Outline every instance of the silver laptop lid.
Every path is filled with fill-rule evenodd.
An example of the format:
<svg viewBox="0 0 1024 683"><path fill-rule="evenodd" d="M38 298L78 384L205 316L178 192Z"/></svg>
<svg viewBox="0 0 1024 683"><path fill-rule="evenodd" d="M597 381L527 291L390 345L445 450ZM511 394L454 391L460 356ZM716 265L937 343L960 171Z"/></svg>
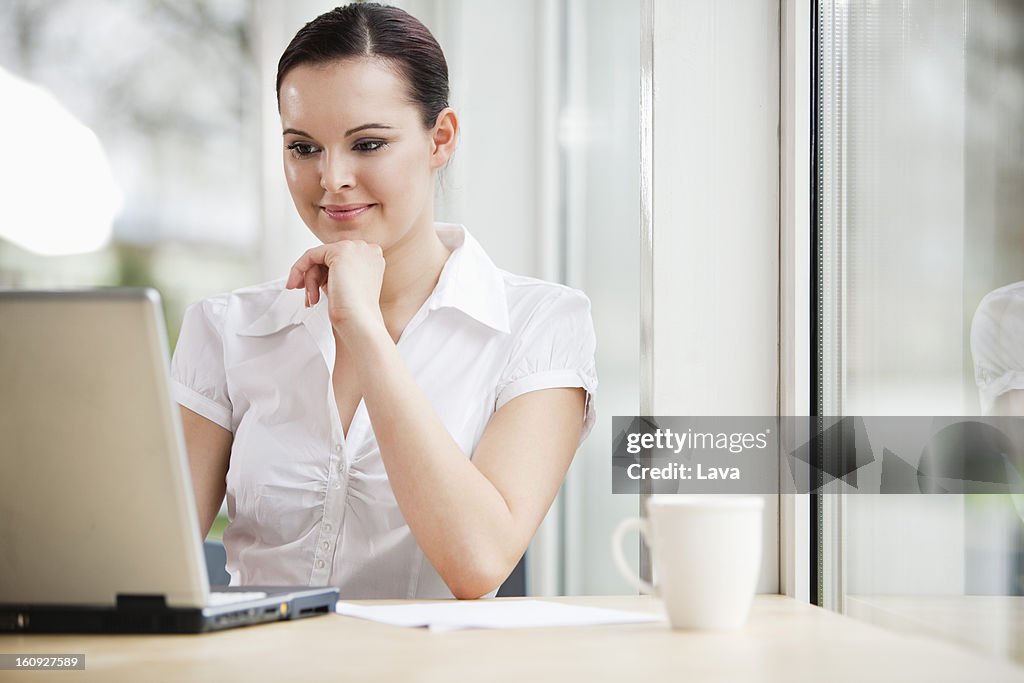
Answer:
<svg viewBox="0 0 1024 683"><path fill-rule="evenodd" d="M167 344L158 293L149 289L60 292L0 291L0 604L115 605L117 595L164 595L169 606L205 606L209 590L178 409L169 396Z"/></svg>

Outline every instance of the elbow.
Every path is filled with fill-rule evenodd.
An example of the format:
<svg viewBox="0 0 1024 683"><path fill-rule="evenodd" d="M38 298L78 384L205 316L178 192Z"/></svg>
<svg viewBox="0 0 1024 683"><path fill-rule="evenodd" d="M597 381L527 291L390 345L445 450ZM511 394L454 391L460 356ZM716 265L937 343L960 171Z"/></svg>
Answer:
<svg viewBox="0 0 1024 683"><path fill-rule="evenodd" d="M453 597L457 600L476 600L484 597L500 584L490 588L479 588L472 585L455 587L452 588Z"/></svg>
<svg viewBox="0 0 1024 683"><path fill-rule="evenodd" d="M505 563L482 563L464 564L453 571L442 577L455 598L461 600L471 600L480 598L497 589L508 576L511 571Z"/></svg>
<svg viewBox="0 0 1024 683"><path fill-rule="evenodd" d="M494 588L488 589L481 589L470 585L466 587L452 587L452 592L455 599L460 600L475 600L486 596Z"/></svg>

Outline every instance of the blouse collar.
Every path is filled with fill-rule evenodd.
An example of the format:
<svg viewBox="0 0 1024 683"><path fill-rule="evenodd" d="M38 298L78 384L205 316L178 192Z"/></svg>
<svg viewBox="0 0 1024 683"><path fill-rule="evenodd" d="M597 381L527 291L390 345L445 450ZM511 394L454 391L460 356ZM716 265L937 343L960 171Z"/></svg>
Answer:
<svg viewBox="0 0 1024 683"><path fill-rule="evenodd" d="M435 222L435 228L441 241L452 252L443 268L436 286L427 301L428 310L453 308L498 332L509 333L509 315L503 275L476 240L462 225ZM266 311L238 333L243 336L265 336L304 322L319 309L325 300L310 308L304 306L304 291L283 289Z"/></svg>

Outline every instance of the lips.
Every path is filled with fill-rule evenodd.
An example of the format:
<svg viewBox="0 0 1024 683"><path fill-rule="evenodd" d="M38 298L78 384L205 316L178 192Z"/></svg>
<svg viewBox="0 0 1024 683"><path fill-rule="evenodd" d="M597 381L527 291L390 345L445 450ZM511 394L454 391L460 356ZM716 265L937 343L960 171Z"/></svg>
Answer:
<svg viewBox="0 0 1024 683"><path fill-rule="evenodd" d="M375 206L375 204L357 203L342 205L325 205L320 207L323 213L333 220L337 220L341 221L353 219L365 213Z"/></svg>

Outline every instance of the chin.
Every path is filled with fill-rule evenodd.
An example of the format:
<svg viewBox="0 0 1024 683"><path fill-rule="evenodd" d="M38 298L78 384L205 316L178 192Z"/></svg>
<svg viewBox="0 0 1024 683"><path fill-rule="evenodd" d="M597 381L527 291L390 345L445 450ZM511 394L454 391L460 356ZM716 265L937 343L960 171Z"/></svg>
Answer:
<svg viewBox="0 0 1024 683"><path fill-rule="evenodd" d="M319 228L314 232L322 242L327 243L345 240L353 240L358 239L368 241L372 241L366 237L366 230L359 226L349 225L339 225L333 222L325 223L321 222L317 227Z"/></svg>

